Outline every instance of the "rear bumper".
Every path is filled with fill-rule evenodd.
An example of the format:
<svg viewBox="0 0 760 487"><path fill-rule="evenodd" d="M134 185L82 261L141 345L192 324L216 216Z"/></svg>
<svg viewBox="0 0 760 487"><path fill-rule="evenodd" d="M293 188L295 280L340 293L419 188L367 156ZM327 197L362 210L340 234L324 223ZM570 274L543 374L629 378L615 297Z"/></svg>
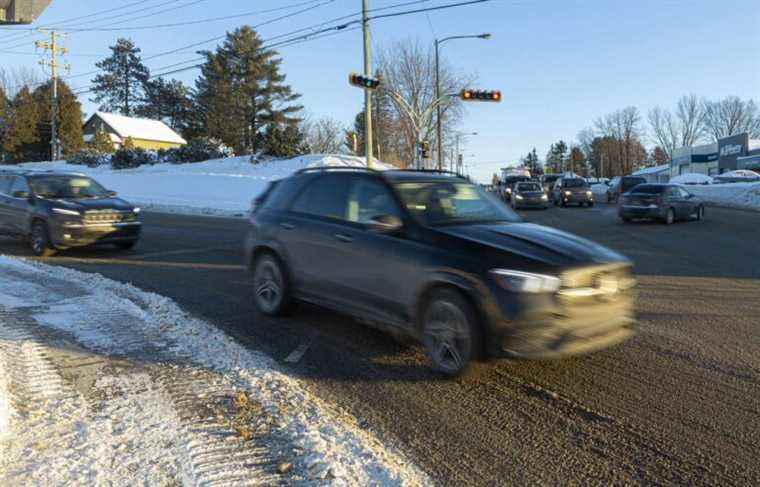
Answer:
<svg viewBox="0 0 760 487"><path fill-rule="evenodd" d="M141 234L142 226L142 222L125 222L123 223L112 223L68 225L55 225L50 228L50 237L55 247L63 249L66 248L87 246L91 245L128 242L133 242L138 240Z"/></svg>
<svg viewBox="0 0 760 487"><path fill-rule="evenodd" d="M619 216L629 218L653 218L660 219L665 217L663 210L659 207L655 207L630 205L620 205L618 210Z"/></svg>

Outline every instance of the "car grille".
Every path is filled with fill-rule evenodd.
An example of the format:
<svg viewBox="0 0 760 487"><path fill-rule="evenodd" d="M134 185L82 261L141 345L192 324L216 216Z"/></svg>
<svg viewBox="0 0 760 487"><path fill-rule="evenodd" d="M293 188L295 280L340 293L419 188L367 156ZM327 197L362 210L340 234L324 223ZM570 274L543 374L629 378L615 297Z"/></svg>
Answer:
<svg viewBox="0 0 760 487"><path fill-rule="evenodd" d="M117 223L134 221L134 214L131 212L126 212L108 209L110 210L92 210L85 212L84 219L84 223Z"/></svg>
<svg viewBox="0 0 760 487"><path fill-rule="evenodd" d="M635 284L635 280L632 276L630 266L623 264L612 264L579 269L575 269L565 272L561 277L563 289L571 289L586 288L598 290L617 291L623 291L632 288Z"/></svg>

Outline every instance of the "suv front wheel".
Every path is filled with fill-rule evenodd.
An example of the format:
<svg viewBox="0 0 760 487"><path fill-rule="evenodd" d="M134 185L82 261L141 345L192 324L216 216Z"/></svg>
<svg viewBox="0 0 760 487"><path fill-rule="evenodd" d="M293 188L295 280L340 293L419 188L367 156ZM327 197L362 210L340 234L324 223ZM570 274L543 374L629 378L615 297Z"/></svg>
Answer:
<svg viewBox="0 0 760 487"><path fill-rule="evenodd" d="M264 314L271 316L279 315L283 313L289 304L290 298L288 284L285 272L279 260L271 254L267 253L258 256L255 262L253 274L254 292L254 298L257 309Z"/></svg>
<svg viewBox="0 0 760 487"><path fill-rule="evenodd" d="M39 221L33 224L30 239L30 246L32 251L36 256L47 257L54 255L55 251L50 241L47 225L43 222Z"/></svg>
<svg viewBox="0 0 760 487"><path fill-rule="evenodd" d="M449 376L455 376L461 374L472 360L479 358L479 352L481 345L481 337L477 322L477 317L474 309L460 293L452 289L441 289L434 292L427 302L422 317L422 328L423 340L432 368Z"/></svg>

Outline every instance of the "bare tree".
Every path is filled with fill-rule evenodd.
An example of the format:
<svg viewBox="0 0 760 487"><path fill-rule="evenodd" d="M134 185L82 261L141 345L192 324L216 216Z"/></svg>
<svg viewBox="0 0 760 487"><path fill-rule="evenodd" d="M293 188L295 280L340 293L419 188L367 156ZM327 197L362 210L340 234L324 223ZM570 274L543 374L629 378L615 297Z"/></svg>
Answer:
<svg viewBox="0 0 760 487"><path fill-rule="evenodd" d="M649 111L648 116L649 125L656 143L664 150L668 158L672 158L674 152L678 147L682 147L679 142L678 129L676 122L671 112L658 106Z"/></svg>
<svg viewBox="0 0 760 487"><path fill-rule="evenodd" d="M32 91L38 86L44 84L44 78L37 70L23 66L9 69L0 67L0 85L8 98L13 98L23 87L27 87Z"/></svg>
<svg viewBox="0 0 760 487"><path fill-rule="evenodd" d="M705 131L705 111L703 103L700 101L696 94L683 95L677 102L676 116L679 127L681 148L694 145L703 138Z"/></svg>
<svg viewBox="0 0 760 487"><path fill-rule="evenodd" d="M435 73L434 52L431 47L425 47L417 40L404 40L385 48L378 49L377 65L383 81L382 89L396 93L412 111L419 114L424 113L435 101ZM395 106L393 116L397 133L402 134L403 139L397 144L402 153L397 155L403 160L410 161L414 158L415 145L418 134L402 108ZM462 104L458 99L453 98L442 107L443 143L448 148L454 145L456 127L461 120L464 112ZM441 60L440 67L441 92L445 94L457 92L474 82L474 77L455 72L445 60ZM435 117L429 117L419 128L422 138L430 141L435 148Z"/></svg>
<svg viewBox="0 0 760 487"><path fill-rule="evenodd" d="M595 125L598 135L609 137L616 142L615 161L610 161L618 172L622 174L628 174L647 157L641 142L643 131L641 124L641 117L636 107L631 106L616 111L596 120Z"/></svg>
<svg viewBox="0 0 760 487"><path fill-rule="evenodd" d="M340 122L328 117L324 117L316 120L307 119L302 122L302 126L309 146L312 153L319 154L332 154L341 153L345 151L344 137L345 133L345 129Z"/></svg>
<svg viewBox="0 0 760 487"><path fill-rule="evenodd" d="M754 100L744 101L735 96L730 96L721 100L715 101L704 101L703 108L705 115L705 122L707 129L715 140L725 137L745 132L749 132L751 136L756 137L760 136L760 113Z"/></svg>

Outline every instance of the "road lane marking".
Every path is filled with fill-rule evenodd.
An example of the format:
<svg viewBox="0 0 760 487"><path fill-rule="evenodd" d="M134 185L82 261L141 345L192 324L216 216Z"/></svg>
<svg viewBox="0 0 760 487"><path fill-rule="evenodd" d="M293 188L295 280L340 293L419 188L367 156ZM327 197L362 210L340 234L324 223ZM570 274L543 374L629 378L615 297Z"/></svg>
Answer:
<svg viewBox="0 0 760 487"><path fill-rule="evenodd" d="M241 271L247 269L242 265L220 264L196 263L189 263L158 261L145 261L122 259L77 258L73 257L57 257L51 258L29 257L28 259L54 265L57 263L77 263L98 265L102 264L121 265L129 265L145 267L158 267L181 268L208 270L218 270Z"/></svg>

